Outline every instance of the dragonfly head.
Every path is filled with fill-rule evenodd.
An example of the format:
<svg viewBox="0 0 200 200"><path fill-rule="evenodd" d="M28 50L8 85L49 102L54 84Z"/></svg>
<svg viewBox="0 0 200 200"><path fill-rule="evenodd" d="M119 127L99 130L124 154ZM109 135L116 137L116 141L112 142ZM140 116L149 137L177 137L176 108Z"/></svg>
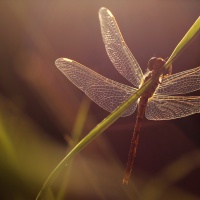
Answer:
<svg viewBox="0 0 200 200"><path fill-rule="evenodd" d="M148 61L148 67L147 65L148 71L149 69L152 73L153 74L157 74L164 65L166 62L166 60L161 58L153 57ZM169 68L166 70L162 72L163 76L167 76L172 74L172 63Z"/></svg>
<svg viewBox="0 0 200 200"><path fill-rule="evenodd" d="M148 62L147 68L151 71L154 70L159 70L162 66L163 68L163 64L164 65L166 61L164 59L155 57L152 57Z"/></svg>

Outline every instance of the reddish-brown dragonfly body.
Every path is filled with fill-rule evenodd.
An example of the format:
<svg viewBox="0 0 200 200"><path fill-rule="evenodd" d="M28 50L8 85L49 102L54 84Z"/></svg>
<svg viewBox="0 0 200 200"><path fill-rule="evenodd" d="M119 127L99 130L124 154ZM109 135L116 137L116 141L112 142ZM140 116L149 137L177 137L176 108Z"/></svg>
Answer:
<svg viewBox="0 0 200 200"><path fill-rule="evenodd" d="M148 100L154 93L160 82L160 78L164 75L162 74L159 76L160 70L164 65L166 61L161 58L158 58L154 57L150 59L148 63L148 69L151 70L147 75L144 80L144 84L145 83L151 78L153 78L155 80L154 82L148 90L144 92L142 96L140 97L138 105L136 121L132 138L129 152L128 157L127 166L126 164L125 174L123 179L123 183L126 184L128 184L129 177L130 177L134 161L136 154L137 147L138 143L142 120L143 119L145 115L145 111L147 106ZM169 71L170 76L172 72L172 66L170 66Z"/></svg>

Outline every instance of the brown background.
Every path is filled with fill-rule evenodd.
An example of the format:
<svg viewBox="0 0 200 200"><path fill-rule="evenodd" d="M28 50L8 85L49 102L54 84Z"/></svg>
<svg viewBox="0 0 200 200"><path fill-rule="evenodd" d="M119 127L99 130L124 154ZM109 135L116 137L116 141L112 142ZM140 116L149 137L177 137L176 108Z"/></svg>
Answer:
<svg viewBox="0 0 200 200"><path fill-rule="evenodd" d="M183 36L198 17L200 12L200 1L196 0L184 1L160 0L142 1L120 0L102 1L98 0L34 1L8 1L0 1L0 102L2 125L12 144L12 150L15 154L20 166L19 173L7 164L6 154L2 153L1 157L3 178L1 181L2 199L17 199L16 196L22 199L33 199L51 171L65 155L65 149L69 144L69 139L81 102L86 96L61 74L54 65L55 60L60 57L66 57L77 61L107 77L123 83L129 84L115 69L107 56L101 36L98 15L98 10L103 6L108 8L115 17L126 42L144 72L148 61L153 56L168 57ZM200 145L200 125L199 114L177 120L156 122L144 120L133 176L133 182L127 187L122 187L121 182L135 120L135 114L129 117L120 119L114 124L101 136L84 150L75 160L71 171L70 182L67 193L69 199L138 199L145 199L145 194L149 197L154 194L152 189L150 193L144 189L155 185L148 181L154 180L161 171L189 153L198 150ZM170 183L158 199L200 199L199 187L200 171L199 164L194 164L194 168L190 169L188 173L183 174L172 184ZM200 37L199 34L173 65L173 73L200 66ZM95 103L91 103L88 117L85 124L82 137L109 114L99 107ZM188 159L184 165L180 164L172 177L187 168ZM191 162L195 160L199 163L198 155L194 159L192 153ZM55 195L61 183L58 181L56 189ZM194 95L200 95L197 91Z"/></svg>

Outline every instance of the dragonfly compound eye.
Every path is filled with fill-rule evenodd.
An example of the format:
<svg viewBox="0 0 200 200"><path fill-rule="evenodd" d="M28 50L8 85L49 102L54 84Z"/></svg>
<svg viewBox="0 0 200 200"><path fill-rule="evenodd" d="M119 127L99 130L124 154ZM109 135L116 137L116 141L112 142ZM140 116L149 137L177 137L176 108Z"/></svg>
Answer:
<svg viewBox="0 0 200 200"><path fill-rule="evenodd" d="M154 63L156 62L157 58L156 57L152 57L148 62L147 67L151 72L153 69Z"/></svg>

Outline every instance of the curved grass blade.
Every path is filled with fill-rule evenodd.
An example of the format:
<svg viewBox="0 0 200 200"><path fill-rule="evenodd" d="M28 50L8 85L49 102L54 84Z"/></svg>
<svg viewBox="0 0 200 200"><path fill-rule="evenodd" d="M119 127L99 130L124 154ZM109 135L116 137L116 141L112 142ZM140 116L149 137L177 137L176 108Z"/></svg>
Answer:
<svg viewBox="0 0 200 200"><path fill-rule="evenodd" d="M85 96L81 102L79 110L74 124L72 129L71 136L68 141L69 146L66 151L66 153L68 153L74 145L78 143L80 137L83 131L87 117L89 112L90 104L91 100L89 99ZM63 176L65 177L63 181L56 197L56 200L63 200L67 188L69 184L69 176L73 165L72 160L68 166L68 168L66 171Z"/></svg>
<svg viewBox="0 0 200 200"><path fill-rule="evenodd" d="M200 31L200 17L198 17L198 18L182 39L178 44L167 61L164 66L164 69L167 69L174 60L177 59L177 58L184 49L197 35Z"/></svg>
<svg viewBox="0 0 200 200"><path fill-rule="evenodd" d="M125 102L122 104L114 111L110 114L93 129L78 143L56 167L49 176L41 189L36 199L41 200L42 199L44 195L46 190L49 188L56 178L72 158L84 148L94 139L99 135L118 119L128 107L132 105L150 86L151 88L151 84L155 81L156 77L155 76L155 80L151 79L148 81L135 93ZM183 50L186 45L196 36L200 29L200 17L199 17L180 42L176 47L175 49L166 63L163 68L163 70L167 69Z"/></svg>

